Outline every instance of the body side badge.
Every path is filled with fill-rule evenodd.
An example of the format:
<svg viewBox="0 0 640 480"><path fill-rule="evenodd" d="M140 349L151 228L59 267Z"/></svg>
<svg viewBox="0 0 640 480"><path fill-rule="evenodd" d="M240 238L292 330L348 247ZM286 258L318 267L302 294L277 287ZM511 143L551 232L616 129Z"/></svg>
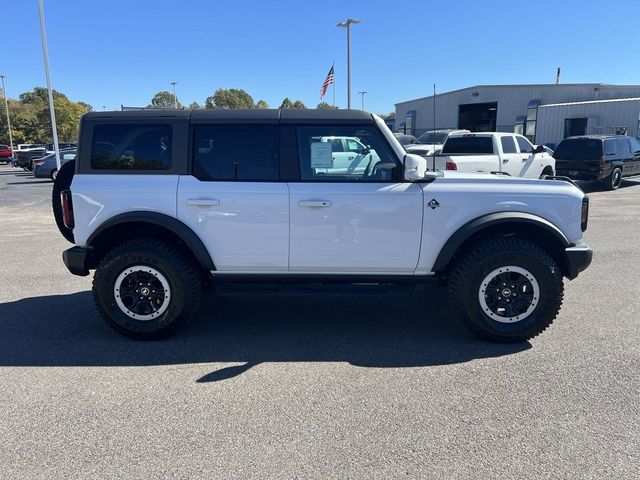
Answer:
<svg viewBox="0 0 640 480"><path fill-rule="evenodd" d="M440 206L439 202L434 198L429 203L428 201L427 206L434 210Z"/></svg>

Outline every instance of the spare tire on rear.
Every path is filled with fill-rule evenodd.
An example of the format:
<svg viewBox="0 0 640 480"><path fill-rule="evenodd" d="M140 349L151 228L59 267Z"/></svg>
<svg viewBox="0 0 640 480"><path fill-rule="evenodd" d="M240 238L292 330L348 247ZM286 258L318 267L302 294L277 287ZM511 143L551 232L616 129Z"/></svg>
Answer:
<svg viewBox="0 0 640 480"><path fill-rule="evenodd" d="M75 160L71 160L61 166L54 182L52 193L52 207L56 224L60 232L65 239L71 243L75 243L72 229L65 226L63 220L62 206L60 194L62 191L70 189L75 171Z"/></svg>

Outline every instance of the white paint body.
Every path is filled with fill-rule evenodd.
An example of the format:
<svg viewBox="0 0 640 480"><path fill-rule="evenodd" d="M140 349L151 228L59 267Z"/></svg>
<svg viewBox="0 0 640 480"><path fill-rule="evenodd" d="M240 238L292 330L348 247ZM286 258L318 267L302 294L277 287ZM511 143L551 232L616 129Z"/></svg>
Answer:
<svg viewBox="0 0 640 480"><path fill-rule="evenodd" d="M441 152L435 156L436 169L444 170L448 161L456 164L457 171L479 173L503 172L515 177L521 177L538 179L547 166L555 173L555 159L547 153L533 153L523 152L518 143L518 138L530 145L529 141L521 135L509 133L491 132L468 134L451 134L444 143ZM470 134L475 137L490 137L493 145L493 154L457 154L447 153L447 143L450 139L457 138ZM508 136L515 142L516 153L507 153L503 152L502 139ZM427 164L432 167L431 161Z"/></svg>
<svg viewBox="0 0 640 480"><path fill-rule="evenodd" d="M209 251L219 273L310 273L412 275L429 275L439 252L452 234L465 223L487 214L506 211L531 213L552 222L573 244L581 240L580 216L583 193L571 184L560 181L518 179L508 177L445 172L443 176L428 184L406 182L390 183L322 183L202 182L190 176L150 175L75 175L72 186L75 221L74 233L77 246L85 246L89 236L99 225L118 214L134 211L153 211L179 219L199 236ZM433 209L426 205L435 198L440 207Z"/></svg>

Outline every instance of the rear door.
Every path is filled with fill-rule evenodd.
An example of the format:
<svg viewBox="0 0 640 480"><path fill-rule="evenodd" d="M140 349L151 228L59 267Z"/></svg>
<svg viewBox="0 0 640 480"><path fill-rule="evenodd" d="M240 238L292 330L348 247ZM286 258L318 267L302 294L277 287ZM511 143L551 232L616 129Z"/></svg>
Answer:
<svg viewBox="0 0 640 480"><path fill-rule="evenodd" d="M522 168L522 157L517 148L514 136L510 135L502 135L495 138L499 141L502 151L501 160L501 171L505 172L512 176L520 176Z"/></svg>
<svg viewBox="0 0 640 480"><path fill-rule="evenodd" d="M617 138L616 141L618 152L619 159L622 161L623 167L623 175L625 176L632 175L635 167L634 163L634 158L630 147L630 143L628 138Z"/></svg>
<svg viewBox="0 0 640 480"><path fill-rule="evenodd" d="M203 241L210 253L217 270L223 272L278 272L288 270L289 242L289 195L286 182L280 182L279 171L280 130L275 120L273 124L239 125L201 123L192 126L193 143L191 175L180 176L177 202L178 218L194 230Z"/></svg>
<svg viewBox="0 0 640 480"><path fill-rule="evenodd" d="M290 198L290 271L295 272L313 272L329 274L413 274L419 258L423 208L423 195L421 185L402 181L402 168L391 148L379 130L372 125L310 126L288 127L294 129L297 146L296 158L299 166L298 179L289 182ZM323 165L332 165L334 160L331 150L314 147L315 139L328 136L352 138L365 147L371 160L368 168L351 170L345 173L326 171Z"/></svg>

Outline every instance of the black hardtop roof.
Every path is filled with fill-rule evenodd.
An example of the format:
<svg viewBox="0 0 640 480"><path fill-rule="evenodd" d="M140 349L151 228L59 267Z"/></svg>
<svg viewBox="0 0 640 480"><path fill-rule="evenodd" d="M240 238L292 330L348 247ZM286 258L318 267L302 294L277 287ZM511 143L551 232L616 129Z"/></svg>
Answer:
<svg viewBox="0 0 640 480"><path fill-rule="evenodd" d="M373 118L371 114L360 110L298 109L196 109L192 110L170 109L142 109L136 110L101 112L88 112L84 117L88 119L102 120L113 119L151 119L156 120L161 118L174 119L190 118L191 123L242 123L246 124L267 123L300 123L309 124L340 123L373 123Z"/></svg>

